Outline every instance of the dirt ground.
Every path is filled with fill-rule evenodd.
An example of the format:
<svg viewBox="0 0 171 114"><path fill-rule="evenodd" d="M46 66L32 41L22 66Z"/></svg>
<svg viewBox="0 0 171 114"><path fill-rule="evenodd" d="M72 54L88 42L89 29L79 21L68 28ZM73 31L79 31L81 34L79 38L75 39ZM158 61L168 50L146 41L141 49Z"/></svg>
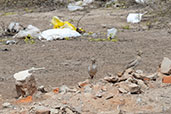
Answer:
<svg viewBox="0 0 171 114"><path fill-rule="evenodd" d="M115 74L123 70L126 64L136 56L136 50L142 50L143 52L142 62L140 64L136 69L140 69L144 71L144 72L153 73L156 71L164 56L165 57L171 58L171 35L167 29L146 29L145 23L137 24L127 24L126 19L128 13L137 11L134 9L126 9L128 10L120 9L101 8L99 9L93 9L82 19L80 23L80 27L84 28L88 32L98 33L97 34L101 33L100 38L106 38L105 34L108 28L116 27L119 31L117 34L119 41L115 42L105 41L89 41L87 37L82 37L70 40L59 40L46 42L42 42L37 40L35 44L31 44L19 43L15 45L8 45L0 44L0 49L9 49L9 51L0 51L0 95L5 99L10 99L16 97L15 88L15 81L13 75L17 72L34 67L45 67L45 70L36 71L34 74L37 81L38 85L43 85L47 88L58 87L56 86L65 85L72 86L76 84L80 81L82 81L88 78L87 68L90 63L90 59L94 56L97 60L98 66L98 72L94 80L95 81L99 79L104 77L108 72ZM31 24L43 30L51 28L50 21L53 16L57 16L64 20L73 20L72 24L76 24L78 20L84 12L80 11L74 12L70 12L66 9L62 9L49 12L33 13L17 12L13 15L3 16L0 17L0 21L4 21L6 25L13 21L18 22L26 26L29 24ZM124 29L122 28L127 25L130 25L130 29Z"/></svg>

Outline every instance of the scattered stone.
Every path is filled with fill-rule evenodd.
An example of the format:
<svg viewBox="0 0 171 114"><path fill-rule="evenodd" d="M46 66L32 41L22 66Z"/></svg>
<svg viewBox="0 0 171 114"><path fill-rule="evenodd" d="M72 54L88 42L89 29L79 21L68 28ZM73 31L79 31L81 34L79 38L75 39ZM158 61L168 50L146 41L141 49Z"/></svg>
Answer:
<svg viewBox="0 0 171 114"><path fill-rule="evenodd" d="M164 56L162 63L161 64L161 68L160 69L161 73L166 74L171 74L171 60L169 58L165 57Z"/></svg>
<svg viewBox="0 0 171 114"><path fill-rule="evenodd" d="M51 109L50 112L50 114L59 114L59 110L57 109Z"/></svg>
<svg viewBox="0 0 171 114"><path fill-rule="evenodd" d="M118 88L119 92L125 94L129 92L123 88Z"/></svg>
<svg viewBox="0 0 171 114"><path fill-rule="evenodd" d="M151 80L155 80L159 77L158 74L159 73L156 73L146 76L145 77Z"/></svg>
<svg viewBox="0 0 171 114"><path fill-rule="evenodd" d="M118 81L118 77L114 76L112 75L114 74L108 73L108 76L104 77L104 80L112 83L116 83Z"/></svg>
<svg viewBox="0 0 171 114"><path fill-rule="evenodd" d="M114 95L112 94L108 94L106 98L104 99L108 100L112 98L113 98Z"/></svg>
<svg viewBox="0 0 171 114"><path fill-rule="evenodd" d="M145 81L140 80L137 80L137 84L141 87L141 89L145 90L149 88L148 87L144 82Z"/></svg>
<svg viewBox="0 0 171 114"><path fill-rule="evenodd" d="M2 107L5 108L11 108L12 107L11 103L7 102L6 102L2 104Z"/></svg>
<svg viewBox="0 0 171 114"><path fill-rule="evenodd" d="M78 83L78 87L82 88L83 87L91 83L90 82L88 79L82 82L80 82Z"/></svg>
<svg viewBox="0 0 171 114"><path fill-rule="evenodd" d="M60 112L58 113L61 114L82 114L76 110L76 109L70 106L65 106L63 107L62 107Z"/></svg>
<svg viewBox="0 0 171 114"><path fill-rule="evenodd" d="M35 109L35 114L50 114L50 110L46 107L42 106L36 106Z"/></svg>
<svg viewBox="0 0 171 114"><path fill-rule="evenodd" d="M136 84L132 83L130 84L128 84L129 92L132 94L137 93L141 93L140 86Z"/></svg>

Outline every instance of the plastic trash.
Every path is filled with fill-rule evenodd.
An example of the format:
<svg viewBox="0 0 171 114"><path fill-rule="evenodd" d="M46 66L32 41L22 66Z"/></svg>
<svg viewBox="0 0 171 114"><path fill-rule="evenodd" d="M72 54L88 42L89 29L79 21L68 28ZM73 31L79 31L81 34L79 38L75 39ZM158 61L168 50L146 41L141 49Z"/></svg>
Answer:
<svg viewBox="0 0 171 114"><path fill-rule="evenodd" d="M70 28L72 30L76 30L76 27L67 21L64 22L61 20L56 16L55 15L52 19L53 28L56 29L61 28L59 29L66 28Z"/></svg>
<svg viewBox="0 0 171 114"><path fill-rule="evenodd" d="M141 4L145 4L145 1L143 0L135 0L136 3Z"/></svg>
<svg viewBox="0 0 171 114"><path fill-rule="evenodd" d="M84 8L84 7L73 4L69 4L68 6L68 10L71 11L83 10Z"/></svg>
<svg viewBox="0 0 171 114"><path fill-rule="evenodd" d="M82 6L85 6L94 2L94 0L83 0Z"/></svg>
<svg viewBox="0 0 171 114"><path fill-rule="evenodd" d="M43 31L39 37L40 40L44 40L43 39L50 41L48 40L63 40L65 38L73 37L77 37L81 36L81 34L74 30L72 30L68 28L65 28L61 29L50 29Z"/></svg>
<svg viewBox="0 0 171 114"><path fill-rule="evenodd" d="M8 27L7 30L7 32L12 33L17 33L24 28L23 27L23 26L17 22L11 22Z"/></svg>
<svg viewBox="0 0 171 114"><path fill-rule="evenodd" d="M16 43L16 41L14 40L8 40L4 43L7 45L17 44Z"/></svg>
<svg viewBox="0 0 171 114"><path fill-rule="evenodd" d="M25 30L21 30L14 36L12 37L15 38L23 38L28 36L28 35L34 38L38 38L41 32L40 31L38 28L32 25L28 25L26 29Z"/></svg>
<svg viewBox="0 0 171 114"><path fill-rule="evenodd" d="M117 31L117 29L115 28L110 28L112 29L108 29L107 32L107 38L111 39L115 38Z"/></svg>
<svg viewBox="0 0 171 114"><path fill-rule="evenodd" d="M129 13L129 15L127 17L127 22L134 23L139 23L141 21L143 14L141 13Z"/></svg>

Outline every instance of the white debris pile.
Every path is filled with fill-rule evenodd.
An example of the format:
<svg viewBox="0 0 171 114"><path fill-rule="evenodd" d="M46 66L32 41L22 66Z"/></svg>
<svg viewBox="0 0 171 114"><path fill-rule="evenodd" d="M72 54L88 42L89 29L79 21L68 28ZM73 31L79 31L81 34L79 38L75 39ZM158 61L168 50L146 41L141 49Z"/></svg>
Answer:
<svg viewBox="0 0 171 114"><path fill-rule="evenodd" d="M83 10L85 6L87 6L93 3L95 1L93 0L82 0L84 1L79 1L72 3L71 2L68 6L68 10L71 11Z"/></svg>
<svg viewBox="0 0 171 114"><path fill-rule="evenodd" d="M39 37L41 32L40 29L39 29L36 27L32 25L28 25L26 29L22 30L20 30L17 34L12 37L15 38L23 38L29 36L29 35L34 38L38 38Z"/></svg>
<svg viewBox="0 0 171 114"><path fill-rule="evenodd" d="M40 40L44 40L42 39L49 40L63 40L64 38L73 37L77 37L81 36L81 34L74 30L72 30L68 28L63 28L65 29L50 29L43 31L39 37Z"/></svg>
<svg viewBox="0 0 171 114"><path fill-rule="evenodd" d="M130 23L137 23L141 22L141 21L143 14L141 13L129 13L129 15L127 17L127 22Z"/></svg>

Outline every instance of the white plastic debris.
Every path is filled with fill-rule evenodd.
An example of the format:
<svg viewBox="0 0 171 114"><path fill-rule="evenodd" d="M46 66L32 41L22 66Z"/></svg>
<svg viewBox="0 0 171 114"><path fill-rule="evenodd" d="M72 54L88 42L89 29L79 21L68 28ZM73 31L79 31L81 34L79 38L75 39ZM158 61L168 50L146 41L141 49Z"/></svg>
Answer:
<svg viewBox="0 0 171 114"><path fill-rule="evenodd" d="M113 39L114 38L115 38L117 31L117 29L115 28L110 28L112 29L108 29L107 32L107 38Z"/></svg>
<svg viewBox="0 0 171 114"><path fill-rule="evenodd" d="M43 31L39 37L40 40L44 40L42 39L49 40L61 40L65 38L73 37L77 37L81 36L81 34L74 30L72 30L68 28L63 28L65 29L50 29Z"/></svg>
<svg viewBox="0 0 171 114"><path fill-rule="evenodd" d="M133 23L139 23L141 21L143 14L141 13L129 13L129 15L127 17L127 22L130 23L128 22Z"/></svg>
<svg viewBox="0 0 171 114"><path fill-rule="evenodd" d="M94 2L94 0L83 0L83 6L85 6Z"/></svg>
<svg viewBox="0 0 171 114"><path fill-rule="evenodd" d="M82 10L85 9L81 6L76 5L72 4L69 4L68 7L69 12L70 11Z"/></svg>
<svg viewBox="0 0 171 114"><path fill-rule="evenodd" d="M146 2L143 0L135 0L136 3L140 4L144 4Z"/></svg>
<svg viewBox="0 0 171 114"><path fill-rule="evenodd" d="M29 35L34 38L38 38L41 32L40 31L38 28L32 25L28 25L26 29L25 30L21 30L14 36L12 37L15 38L23 38L28 36Z"/></svg>
<svg viewBox="0 0 171 114"><path fill-rule="evenodd" d="M8 27L7 30L8 32L13 33L17 33L22 29L24 28L17 22L11 22Z"/></svg>
<svg viewBox="0 0 171 114"><path fill-rule="evenodd" d="M28 77L32 75L33 74L29 72L31 71L40 70L41 69L45 69L43 68L33 68L35 67L32 68L27 70L21 71L19 72L14 74L14 78L18 81L20 81L24 80Z"/></svg>

